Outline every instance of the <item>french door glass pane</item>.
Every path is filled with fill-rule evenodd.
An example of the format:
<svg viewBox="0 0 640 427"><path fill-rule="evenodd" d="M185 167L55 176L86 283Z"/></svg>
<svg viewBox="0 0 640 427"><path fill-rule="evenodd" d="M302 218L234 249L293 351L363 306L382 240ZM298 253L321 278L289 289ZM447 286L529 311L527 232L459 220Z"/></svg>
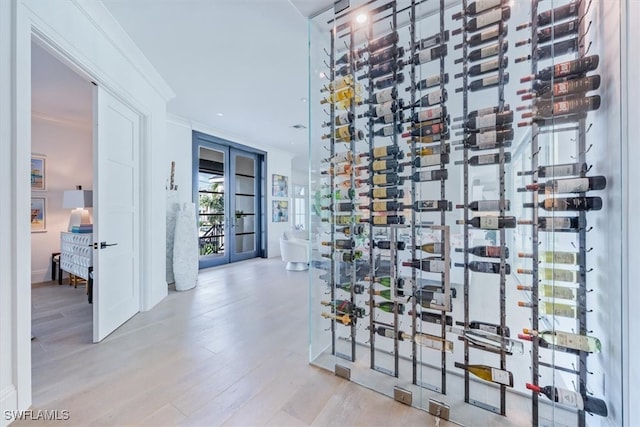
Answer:
<svg viewBox="0 0 640 427"><path fill-rule="evenodd" d="M252 157L246 157L239 154L235 156L235 228L235 253L252 252L256 250L256 226L255 222L256 212L256 179L255 174L256 168L255 159Z"/></svg>
<svg viewBox="0 0 640 427"><path fill-rule="evenodd" d="M200 147L198 183L198 224L200 256L204 256L213 258L225 256L225 166L224 161L225 157L223 152L206 148Z"/></svg>

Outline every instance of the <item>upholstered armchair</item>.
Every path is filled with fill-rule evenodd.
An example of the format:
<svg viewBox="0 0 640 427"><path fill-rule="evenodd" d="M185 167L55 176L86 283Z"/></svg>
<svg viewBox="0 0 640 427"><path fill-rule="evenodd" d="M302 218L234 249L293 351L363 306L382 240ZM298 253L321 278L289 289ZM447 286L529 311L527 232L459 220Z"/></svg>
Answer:
<svg viewBox="0 0 640 427"><path fill-rule="evenodd" d="M280 248L283 261L287 262L286 269L293 271L304 271L309 269L309 240L298 237L293 237L299 234L288 233L284 233L280 238Z"/></svg>

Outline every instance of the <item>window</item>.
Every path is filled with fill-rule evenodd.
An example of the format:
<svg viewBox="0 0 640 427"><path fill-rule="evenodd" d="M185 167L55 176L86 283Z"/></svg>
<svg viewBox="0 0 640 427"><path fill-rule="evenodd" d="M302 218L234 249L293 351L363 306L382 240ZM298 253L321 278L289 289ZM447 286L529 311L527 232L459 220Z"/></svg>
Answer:
<svg viewBox="0 0 640 427"><path fill-rule="evenodd" d="M293 225L295 229L302 230L306 229L306 190L304 186L300 185L294 185L293 200L293 218L294 222Z"/></svg>

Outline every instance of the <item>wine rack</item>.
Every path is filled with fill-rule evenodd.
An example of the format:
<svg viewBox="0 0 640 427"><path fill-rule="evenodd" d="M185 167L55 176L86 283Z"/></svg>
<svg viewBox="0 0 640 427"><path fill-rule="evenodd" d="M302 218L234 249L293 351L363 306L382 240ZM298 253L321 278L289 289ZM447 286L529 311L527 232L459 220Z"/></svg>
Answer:
<svg viewBox="0 0 640 427"><path fill-rule="evenodd" d="M583 348L601 348L591 331L589 269L591 236L599 233L583 204L596 211L603 203L594 192L604 190L606 178L589 172L589 132L601 99L597 92L606 79L598 73L597 55L589 54L589 31L598 15L589 6L598 0L513 2L506 0L354 0L340 12L329 10L309 21L312 43L311 140L312 250L310 328L310 363L338 372L349 372L349 379L427 411L435 400L451 408L450 417L465 424L491 424L503 417L517 425L597 425L586 414L606 415L610 396L595 387L604 387L590 368L596 358ZM582 61L580 72L563 71L568 61ZM556 402L543 396L559 392Z"/></svg>

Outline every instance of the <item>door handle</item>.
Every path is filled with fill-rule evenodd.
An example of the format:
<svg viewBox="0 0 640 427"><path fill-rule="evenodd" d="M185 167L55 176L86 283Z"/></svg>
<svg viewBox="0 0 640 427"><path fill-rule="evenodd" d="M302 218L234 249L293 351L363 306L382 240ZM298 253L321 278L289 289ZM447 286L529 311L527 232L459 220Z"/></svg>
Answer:
<svg viewBox="0 0 640 427"><path fill-rule="evenodd" d="M103 241L104 242L100 242L100 249L103 249L109 246L113 246L118 244L117 243L107 244L107 243Z"/></svg>

